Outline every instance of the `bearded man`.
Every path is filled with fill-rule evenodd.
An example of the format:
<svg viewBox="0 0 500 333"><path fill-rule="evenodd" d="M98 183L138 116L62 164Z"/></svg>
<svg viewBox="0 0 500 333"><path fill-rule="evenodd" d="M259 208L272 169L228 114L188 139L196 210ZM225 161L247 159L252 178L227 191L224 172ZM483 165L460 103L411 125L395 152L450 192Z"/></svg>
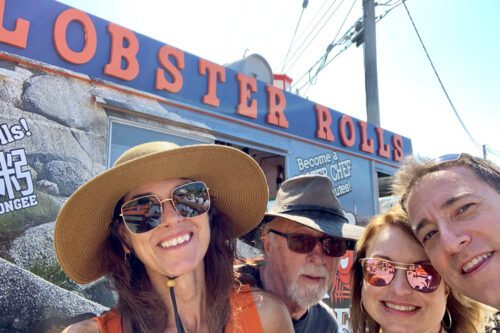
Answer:
<svg viewBox="0 0 500 333"><path fill-rule="evenodd" d="M288 309L296 332L338 332L338 325L331 309L321 301L331 287L337 271L340 259L362 234L365 228L349 224L342 208L333 191L333 185L328 177L317 175L303 175L285 180L278 191L276 200L264 219L262 225L262 244L266 265L259 267L247 266L240 271L253 277L260 288L270 291L281 297Z"/></svg>

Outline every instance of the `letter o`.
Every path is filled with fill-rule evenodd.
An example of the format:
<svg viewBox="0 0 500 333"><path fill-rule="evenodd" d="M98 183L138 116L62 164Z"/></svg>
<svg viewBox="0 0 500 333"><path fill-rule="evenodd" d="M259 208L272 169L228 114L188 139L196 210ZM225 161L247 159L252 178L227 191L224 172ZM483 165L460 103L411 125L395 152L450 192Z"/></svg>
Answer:
<svg viewBox="0 0 500 333"><path fill-rule="evenodd" d="M354 145L356 137L355 132L354 124L352 118L346 115L345 115L341 117L339 124L339 131L340 137L342 142L345 146L350 147ZM346 125L347 125L349 130L350 138L347 137Z"/></svg>
<svg viewBox="0 0 500 333"><path fill-rule="evenodd" d="M91 60L95 53L97 46L97 37L95 28L89 16L82 11L75 9L68 9L60 14L57 18L54 25L53 38L56 50L63 59L74 64L83 64ZM75 52L68 47L66 39L66 33L67 27L71 21L77 21L83 26L85 35L84 37L85 43L83 49L79 52Z"/></svg>

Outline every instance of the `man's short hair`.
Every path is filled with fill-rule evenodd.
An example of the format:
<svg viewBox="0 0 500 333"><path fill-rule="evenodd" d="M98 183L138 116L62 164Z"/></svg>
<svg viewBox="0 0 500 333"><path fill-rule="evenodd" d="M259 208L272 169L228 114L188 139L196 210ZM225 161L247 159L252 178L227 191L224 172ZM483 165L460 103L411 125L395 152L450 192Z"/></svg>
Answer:
<svg viewBox="0 0 500 333"><path fill-rule="evenodd" d="M500 195L500 167L485 159L474 157L465 153L454 156L448 155L452 158L444 160L439 158L433 160L426 158L417 158L413 156L408 157L402 166L396 174L394 180L392 187L392 191L395 196L400 196L400 202L403 209L407 212L408 195L417 184L425 175L438 171L455 167L464 167L470 169L481 180L496 190Z"/></svg>

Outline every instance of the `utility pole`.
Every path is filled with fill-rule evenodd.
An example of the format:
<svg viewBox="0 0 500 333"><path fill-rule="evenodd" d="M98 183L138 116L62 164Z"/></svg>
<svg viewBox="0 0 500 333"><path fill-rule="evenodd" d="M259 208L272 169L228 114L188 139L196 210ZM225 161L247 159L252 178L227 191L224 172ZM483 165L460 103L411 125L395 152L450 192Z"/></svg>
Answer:
<svg viewBox="0 0 500 333"><path fill-rule="evenodd" d="M367 121L377 126L380 126L380 116L379 109L378 88L377 69L376 48L375 8L374 0L363 0L363 22L364 56L365 80L366 107L367 109Z"/></svg>

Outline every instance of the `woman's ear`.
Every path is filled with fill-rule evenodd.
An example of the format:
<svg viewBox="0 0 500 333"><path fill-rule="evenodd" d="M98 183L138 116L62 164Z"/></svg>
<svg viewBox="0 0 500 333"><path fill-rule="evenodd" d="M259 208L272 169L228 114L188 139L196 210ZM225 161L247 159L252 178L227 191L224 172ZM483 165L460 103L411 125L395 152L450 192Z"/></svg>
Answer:
<svg viewBox="0 0 500 333"><path fill-rule="evenodd" d="M123 223L119 223L117 227L119 235L120 235L121 241L122 246L125 253L128 254L131 252L130 237L129 233Z"/></svg>
<svg viewBox="0 0 500 333"><path fill-rule="evenodd" d="M445 285L445 295L448 296L449 296L449 295L451 291L450 286L449 288L448 284L444 283Z"/></svg>

